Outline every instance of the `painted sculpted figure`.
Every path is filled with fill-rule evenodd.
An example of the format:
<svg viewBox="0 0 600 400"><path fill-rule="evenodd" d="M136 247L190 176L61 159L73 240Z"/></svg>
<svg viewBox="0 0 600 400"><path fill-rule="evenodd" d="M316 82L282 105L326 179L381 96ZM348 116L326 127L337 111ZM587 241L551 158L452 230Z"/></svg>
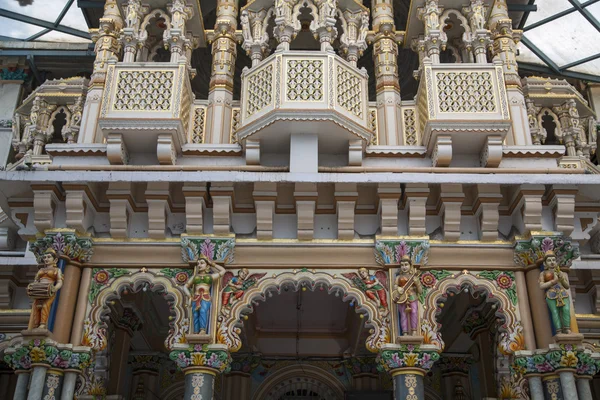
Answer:
<svg viewBox="0 0 600 400"><path fill-rule="evenodd" d="M439 16L440 12L437 0L427 0L424 12L424 19L426 32L427 34L432 30L438 30L440 27Z"/></svg>
<svg viewBox="0 0 600 400"><path fill-rule="evenodd" d="M471 4L472 15L471 16L471 28L473 32L484 29L485 21L485 7L482 0L473 0Z"/></svg>
<svg viewBox="0 0 600 400"><path fill-rule="evenodd" d="M358 271L358 275L355 273L346 273L342 275L351 280L355 286L361 289L370 300L376 303L382 315L387 315L388 313L387 290L385 285L386 279L386 274L382 271L378 271L373 275L369 274L369 271L365 268L360 268Z"/></svg>
<svg viewBox="0 0 600 400"><path fill-rule="evenodd" d="M215 280L219 280L226 272L224 268L210 260L206 256L201 255L194 269L194 274L187 282L186 287L191 290L191 300L194 333L207 334L210 316L211 300L212 302L211 293L212 285ZM214 268L217 272L213 272L210 268Z"/></svg>
<svg viewBox="0 0 600 400"><path fill-rule="evenodd" d="M546 301L550 310L553 324L557 333L570 333L570 311L569 284L565 274L561 272L554 252L550 250L545 253L543 264L545 269L540 273L539 282L540 288L546 292Z"/></svg>
<svg viewBox="0 0 600 400"><path fill-rule="evenodd" d="M27 293L30 298L34 299L29 325L29 329L39 328L46 329L52 305L55 299L57 291L63 286L63 274L57 265L58 259L56 252L52 249L48 249L42 256L43 265L41 265L36 275L34 282L28 285L27 289Z"/></svg>
<svg viewBox="0 0 600 400"><path fill-rule="evenodd" d="M222 313L228 315L233 305L242 298L246 291L246 290L255 285L258 281L260 279L266 275L266 273L256 274L249 275L249 269L244 268L239 270L237 276L233 276L231 272L226 273L223 279L223 284L224 288L222 292Z"/></svg>
<svg viewBox="0 0 600 400"><path fill-rule="evenodd" d="M418 323L418 296L423 290L420 281L417 269L413 266L409 256L403 255L400 264L400 272L396 278L395 283L396 286L393 295L394 300L398 305L398 309L403 336L410 334L415 337L419 330Z"/></svg>

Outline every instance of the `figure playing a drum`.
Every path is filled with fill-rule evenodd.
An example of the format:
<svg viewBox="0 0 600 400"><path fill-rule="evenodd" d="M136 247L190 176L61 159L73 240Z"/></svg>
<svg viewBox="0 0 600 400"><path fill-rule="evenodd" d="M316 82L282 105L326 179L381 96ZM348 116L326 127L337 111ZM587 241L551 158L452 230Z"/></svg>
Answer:
<svg viewBox="0 0 600 400"><path fill-rule="evenodd" d="M53 249L47 249L42 258L43 264L37 272L34 282L28 285L27 289L27 293L30 298L34 299L29 325L29 329L39 328L46 329L51 308L56 296L57 291L63 286L63 276L61 270L57 267L58 257L56 253Z"/></svg>

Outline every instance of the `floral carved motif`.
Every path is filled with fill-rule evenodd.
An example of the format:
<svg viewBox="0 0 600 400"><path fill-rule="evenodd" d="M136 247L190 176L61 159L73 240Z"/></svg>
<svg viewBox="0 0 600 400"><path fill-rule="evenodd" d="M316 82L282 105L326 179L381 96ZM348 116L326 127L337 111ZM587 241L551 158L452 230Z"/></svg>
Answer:
<svg viewBox="0 0 600 400"><path fill-rule="evenodd" d="M231 357L228 351L217 349L212 349L207 345L195 344L197 345L191 345L185 349L178 349L171 352L170 357L176 364L178 368L183 369L188 367L197 366L213 368L223 373L230 372Z"/></svg>
<svg viewBox="0 0 600 400"><path fill-rule="evenodd" d="M403 112L405 136L406 145L418 145L417 131L416 126L416 120L415 111L412 109L404 109Z"/></svg>
<svg viewBox="0 0 600 400"><path fill-rule="evenodd" d="M194 109L193 126L191 142L195 144L200 144L204 143L205 124L206 110L204 107L197 107Z"/></svg>

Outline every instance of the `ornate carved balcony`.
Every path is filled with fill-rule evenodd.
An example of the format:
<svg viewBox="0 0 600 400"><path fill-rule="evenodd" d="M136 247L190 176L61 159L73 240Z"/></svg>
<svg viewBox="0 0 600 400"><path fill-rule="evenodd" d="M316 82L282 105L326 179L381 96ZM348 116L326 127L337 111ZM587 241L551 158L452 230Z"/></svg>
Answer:
<svg viewBox="0 0 600 400"><path fill-rule="evenodd" d="M423 136L423 144L431 155L434 166L450 166L453 152L466 156L478 156L482 166L494 167L499 165L502 155L502 143L510 128L510 115L502 68L500 64L432 64L425 61L417 96L418 120L418 127Z"/></svg>
<svg viewBox="0 0 600 400"><path fill-rule="evenodd" d="M157 152L158 159L161 164L173 164L176 156L185 142L190 120L190 111L194 96L192 92L185 63L114 63L108 66L105 90L100 113L99 125L107 139L107 154L111 163L126 163L128 151L139 153L150 153Z"/></svg>
<svg viewBox="0 0 600 400"><path fill-rule="evenodd" d="M320 151L326 148L328 152L337 152L348 151L349 141L354 148L360 144L361 152L363 146L371 142L372 130L369 124L367 77L365 70L359 70L333 53L289 51L274 54L253 68L244 70L242 80L241 122L237 134L238 141L246 146L258 148L258 140L261 151L269 152L273 149L280 150L289 146L290 138L296 135L317 135ZM320 121L312 125L310 121ZM259 163L256 158L251 163Z"/></svg>

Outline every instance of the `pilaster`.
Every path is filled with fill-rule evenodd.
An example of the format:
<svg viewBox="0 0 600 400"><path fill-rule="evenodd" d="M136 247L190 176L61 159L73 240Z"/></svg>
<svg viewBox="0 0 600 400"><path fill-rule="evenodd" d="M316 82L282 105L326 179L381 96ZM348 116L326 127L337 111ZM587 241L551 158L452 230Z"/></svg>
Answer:
<svg viewBox="0 0 600 400"><path fill-rule="evenodd" d="M500 185L494 184L478 184L476 188L477 197L476 204L475 217L479 219L480 223L481 237L481 241L494 241L498 239L499 211L499 205L502 199L502 195L500 191Z"/></svg>
<svg viewBox="0 0 600 400"><path fill-rule="evenodd" d="M317 185L313 183L296 183L295 187L294 196L296 202L298 239L303 240L312 240L314 236L314 218L316 209L318 194L317 189Z"/></svg>
<svg viewBox="0 0 600 400"><path fill-rule="evenodd" d="M574 230L575 210L575 197L578 191L577 187L573 185L553 185L547 195L547 201L554 214L554 230L560 232L565 236L569 237Z"/></svg>
<svg viewBox="0 0 600 400"><path fill-rule="evenodd" d="M57 185L53 184L32 184L31 188L34 194L33 204L34 206L34 224L39 232L43 232L54 227L54 213L59 201L63 199L63 195Z"/></svg>
<svg viewBox="0 0 600 400"><path fill-rule="evenodd" d="M256 210L257 232L257 238L260 240L268 240L273 238L273 219L275 211L275 207L277 196L277 183L273 182L255 182L254 187L253 196Z"/></svg>
<svg viewBox="0 0 600 400"><path fill-rule="evenodd" d="M204 214L206 207L206 202L207 194L205 182L192 183L186 182L183 188L183 194L185 198L186 226L186 233L192 235L204 233Z"/></svg>
<svg viewBox="0 0 600 400"><path fill-rule="evenodd" d="M131 182L110 182L106 195L106 196L110 203L109 215L110 221L110 233L112 238L125 238L129 236L129 229L130 217L133 212L133 202L132 191L133 187Z"/></svg>
<svg viewBox="0 0 600 400"><path fill-rule="evenodd" d="M529 235L531 232L542 231L542 197L545 191L545 187L542 185L532 185L526 184L521 186L518 195L520 199L516 209L521 211L524 227L523 235Z"/></svg>
<svg viewBox="0 0 600 400"><path fill-rule="evenodd" d="M234 189L232 183L228 182L221 182L219 183L213 183L210 188L210 192L213 203L213 231L215 235L227 235L231 232L230 228Z"/></svg>
<svg viewBox="0 0 600 400"><path fill-rule="evenodd" d="M95 214L95 208L90 197L89 187L83 183L79 184L62 184L66 194L65 202L66 212L66 223L67 227L74 229L79 232L84 233L92 226Z"/></svg>
<svg viewBox="0 0 600 400"><path fill-rule="evenodd" d="M430 190L428 184L424 183L410 183L405 185L404 189L402 202L404 206L408 211L408 232L410 236L422 236L426 235L426 205Z"/></svg>
<svg viewBox="0 0 600 400"><path fill-rule="evenodd" d="M355 231L355 208L358 197L357 184L352 184L336 183L334 195L338 219L338 239L346 240L350 240L354 239Z"/></svg>
<svg viewBox="0 0 600 400"><path fill-rule="evenodd" d="M440 203L440 210L443 220L442 225L443 223L444 240L449 241L457 241L460 239L461 231L460 227L461 217L461 208L465 197L462 186L461 184L441 184Z"/></svg>
<svg viewBox="0 0 600 400"><path fill-rule="evenodd" d="M148 233L150 238L163 239L167 236L167 211L169 208L170 197L169 182L148 182L145 194L147 205L148 203Z"/></svg>
<svg viewBox="0 0 600 400"><path fill-rule="evenodd" d="M377 188L377 192L379 199L378 213L380 217L381 235L384 236L397 236L398 232L398 211L399 201L401 194L401 188L399 184L389 183L380 183Z"/></svg>

